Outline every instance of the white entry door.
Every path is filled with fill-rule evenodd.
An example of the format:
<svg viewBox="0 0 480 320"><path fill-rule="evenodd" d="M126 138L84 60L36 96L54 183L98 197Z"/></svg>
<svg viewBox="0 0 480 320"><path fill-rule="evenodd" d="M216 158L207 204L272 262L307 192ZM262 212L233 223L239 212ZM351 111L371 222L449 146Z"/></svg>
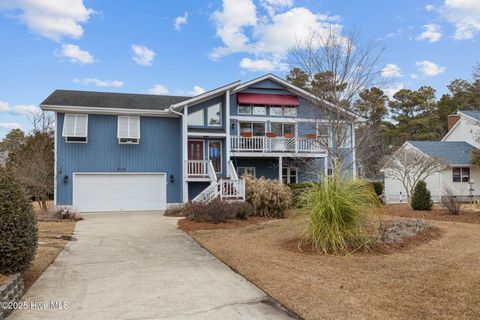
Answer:
<svg viewBox="0 0 480 320"><path fill-rule="evenodd" d="M74 173L73 182L73 206L81 212L114 211L135 211L158 210L166 210L166 173Z"/></svg>

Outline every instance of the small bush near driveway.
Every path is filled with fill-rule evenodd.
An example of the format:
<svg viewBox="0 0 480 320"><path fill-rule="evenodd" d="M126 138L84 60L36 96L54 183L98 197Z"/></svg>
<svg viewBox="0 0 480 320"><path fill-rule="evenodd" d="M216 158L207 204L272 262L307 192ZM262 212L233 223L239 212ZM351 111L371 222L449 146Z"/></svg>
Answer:
<svg viewBox="0 0 480 320"><path fill-rule="evenodd" d="M195 202L190 202L185 205L184 212L186 218L200 222L219 223L225 222L229 219L247 219L252 213L252 209L250 205L246 203L230 203L224 202L219 198L217 198L207 203Z"/></svg>
<svg viewBox="0 0 480 320"><path fill-rule="evenodd" d="M292 205L292 193L289 187L278 181L262 178L256 179L249 176L245 177L246 187L246 201L251 204L253 211L253 215L258 216L276 218L284 218L286 211L290 209Z"/></svg>
<svg viewBox="0 0 480 320"><path fill-rule="evenodd" d="M9 171L5 169L0 169L0 274L8 274L25 271L29 267L30 263L35 256L37 245L37 222L32 210L31 202L27 197L24 188L14 175Z"/></svg>

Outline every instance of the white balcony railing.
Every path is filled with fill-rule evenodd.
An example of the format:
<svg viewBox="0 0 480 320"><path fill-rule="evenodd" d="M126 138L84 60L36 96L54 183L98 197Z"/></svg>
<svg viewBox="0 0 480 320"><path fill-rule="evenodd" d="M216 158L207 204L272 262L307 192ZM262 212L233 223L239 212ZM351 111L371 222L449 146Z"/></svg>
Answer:
<svg viewBox="0 0 480 320"><path fill-rule="evenodd" d="M292 138L278 137L254 136L250 137L236 136L231 136L231 149L235 152L286 152L293 153L291 152L312 153L321 153L325 151L321 145L319 139L315 138L297 137Z"/></svg>

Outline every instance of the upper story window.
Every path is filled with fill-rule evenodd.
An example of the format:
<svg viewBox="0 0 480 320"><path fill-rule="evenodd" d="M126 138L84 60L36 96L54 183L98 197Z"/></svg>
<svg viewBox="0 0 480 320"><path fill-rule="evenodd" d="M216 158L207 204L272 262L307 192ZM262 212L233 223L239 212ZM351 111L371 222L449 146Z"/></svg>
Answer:
<svg viewBox="0 0 480 320"><path fill-rule="evenodd" d="M278 137L282 137L291 138L295 137L295 124L291 123L284 123L272 122L271 125L271 132L275 134Z"/></svg>
<svg viewBox="0 0 480 320"><path fill-rule="evenodd" d="M271 105L273 106L261 105L238 105L238 115L263 115L263 116L267 115L267 107L269 110L269 116L280 117L284 116L287 117L297 117L297 107L291 106L277 106Z"/></svg>
<svg viewBox="0 0 480 320"><path fill-rule="evenodd" d="M344 125L339 131L339 135L338 139L340 140L340 146L343 148L349 148L352 146L352 142L351 135L350 125Z"/></svg>
<svg viewBox="0 0 480 320"><path fill-rule="evenodd" d="M88 131L88 114L65 114L64 121L63 130L62 135L67 143L87 143Z"/></svg>
<svg viewBox="0 0 480 320"><path fill-rule="evenodd" d="M297 107L285 106L283 110L284 114L284 116L292 117L296 117L297 115Z"/></svg>
<svg viewBox="0 0 480 320"><path fill-rule="evenodd" d="M208 126L222 126L221 104L219 103L216 104L212 105L207 108L207 112Z"/></svg>
<svg viewBox="0 0 480 320"><path fill-rule="evenodd" d="M251 115L252 113L252 106L250 105L239 105L238 108L238 114L241 115Z"/></svg>
<svg viewBox="0 0 480 320"><path fill-rule="evenodd" d="M266 111L267 107L262 105L255 105L253 106L252 107L252 114L255 115L266 115L267 112Z"/></svg>
<svg viewBox="0 0 480 320"><path fill-rule="evenodd" d="M270 106L270 115L273 116L283 116L283 107L281 106Z"/></svg>
<svg viewBox="0 0 480 320"><path fill-rule="evenodd" d="M330 125L326 124L319 124L317 128L319 138L323 146L327 145L328 147L332 147L332 131Z"/></svg>
<svg viewBox="0 0 480 320"><path fill-rule="evenodd" d="M117 134L118 140L120 144L138 144L140 137L140 117L136 116L118 116L118 127Z"/></svg>
<svg viewBox="0 0 480 320"><path fill-rule="evenodd" d="M204 111L205 110L201 109L199 110L198 110L188 114L187 121L188 125L195 126L203 126L205 125L204 118Z"/></svg>
<svg viewBox="0 0 480 320"><path fill-rule="evenodd" d="M461 168L457 167L453 167L455 168L452 168L452 181L455 182L469 182L470 180L470 168L466 167Z"/></svg>

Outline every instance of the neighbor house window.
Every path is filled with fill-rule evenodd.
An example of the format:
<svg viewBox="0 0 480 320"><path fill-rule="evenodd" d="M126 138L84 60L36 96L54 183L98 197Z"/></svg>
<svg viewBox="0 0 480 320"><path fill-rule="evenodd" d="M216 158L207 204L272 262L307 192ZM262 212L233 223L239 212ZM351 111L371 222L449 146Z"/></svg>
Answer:
<svg viewBox="0 0 480 320"><path fill-rule="evenodd" d="M470 168L466 167L461 168L457 167L453 168L452 167L452 172L453 182L469 182L470 180Z"/></svg>
<svg viewBox="0 0 480 320"><path fill-rule="evenodd" d="M88 114L65 114L62 135L67 143L87 143L88 129Z"/></svg>
<svg viewBox="0 0 480 320"><path fill-rule="evenodd" d="M199 110L198 110L188 114L187 121L188 125L195 126L204 126L204 111L205 110L201 109Z"/></svg>
<svg viewBox="0 0 480 320"><path fill-rule="evenodd" d="M239 105L238 108L238 114L241 115L251 115L252 111L252 106L248 105Z"/></svg>
<svg viewBox="0 0 480 320"><path fill-rule="evenodd" d="M207 107L208 126L221 126L222 124L221 105L220 103Z"/></svg>
<svg viewBox="0 0 480 320"><path fill-rule="evenodd" d="M256 177L256 168L254 167L238 167L238 174L241 176L250 175L248 176Z"/></svg>
<svg viewBox="0 0 480 320"><path fill-rule="evenodd" d="M118 128L117 132L118 142L121 144L138 144L140 137L140 116L118 116Z"/></svg>

